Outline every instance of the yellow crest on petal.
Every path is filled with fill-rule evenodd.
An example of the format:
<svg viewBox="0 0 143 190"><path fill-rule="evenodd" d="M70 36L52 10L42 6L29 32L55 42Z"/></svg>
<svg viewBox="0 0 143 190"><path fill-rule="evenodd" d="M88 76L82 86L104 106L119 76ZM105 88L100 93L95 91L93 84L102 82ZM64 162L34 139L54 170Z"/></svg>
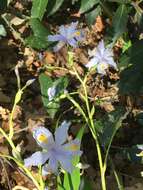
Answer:
<svg viewBox="0 0 143 190"><path fill-rule="evenodd" d="M71 144L70 146L70 150L75 151L77 151L79 149L79 145L75 144Z"/></svg>
<svg viewBox="0 0 143 190"><path fill-rule="evenodd" d="M38 141L42 143L46 143L47 144L48 143L48 139L46 135L42 134L40 134L37 138Z"/></svg>
<svg viewBox="0 0 143 190"><path fill-rule="evenodd" d="M77 36L80 36L81 32L79 31L75 32L76 37Z"/></svg>

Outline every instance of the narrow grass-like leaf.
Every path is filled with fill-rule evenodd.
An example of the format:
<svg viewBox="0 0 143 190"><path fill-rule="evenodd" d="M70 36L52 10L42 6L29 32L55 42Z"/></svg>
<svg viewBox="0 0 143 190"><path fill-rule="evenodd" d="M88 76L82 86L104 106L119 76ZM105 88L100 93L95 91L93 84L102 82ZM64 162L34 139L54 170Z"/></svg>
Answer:
<svg viewBox="0 0 143 190"><path fill-rule="evenodd" d="M58 12L58 10L62 4L63 4L64 0L51 0L53 1L49 1L47 8L48 16L53 15L57 10Z"/></svg>
<svg viewBox="0 0 143 190"><path fill-rule="evenodd" d="M79 190L80 182L80 169L76 167L73 171L71 175L69 173L65 173L64 176L64 180L63 187L67 190L67 189L72 190ZM77 136L77 138L81 141L84 131L84 127L82 127L79 132ZM79 155L78 157L77 155L73 161L73 165L76 166L78 163L80 159Z"/></svg>

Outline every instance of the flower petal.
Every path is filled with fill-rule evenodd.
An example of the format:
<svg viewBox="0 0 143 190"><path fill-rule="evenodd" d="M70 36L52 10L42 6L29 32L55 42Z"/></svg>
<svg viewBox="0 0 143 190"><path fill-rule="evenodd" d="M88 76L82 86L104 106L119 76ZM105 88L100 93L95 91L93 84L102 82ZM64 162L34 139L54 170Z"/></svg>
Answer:
<svg viewBox="0 0 143 190"><path fill-rule="evenodd" d="M56 157L51 156L49 159L49 160L48 164L45 164L42 169L42 175L45 176L52 172L53 173L57 174L58 172L58 162L56 158Z"/></svg>
<svg viewBox="0 0 143 190"><path fill-rule="evenodd" d="M97 66L97 72L100 74L105 75L106 73L106 69L108 68L108 64L106 63L99 63Z"/></svg>
<svg viewBox="0 0 143 190"><path fill-rule="evenodd" d="M59 32L62 36L66 37L67 35L67 27L66 27L63 25L62 24L59 28Z"/></svg>
<svg viewBox="0 0 143 190"><path fill-rule="evenodd" d="M50 157L48 164L49 169L53 172L56 173L57 173L58 166L58 162L56 158L57 157Z"/></svg>
<svg viewBox="0 0 143 190"><path fill-rule="evenodd" d="M48 41L54 41L52 42L59 41L64 41L64 37L62 35L58 34L56 35L49 35L48 37Z"/></svg>
<svg viewBox="0 0 143 190"><path fill-rule="evenodd" d="M55 139L56 143L60 145L64 143L66 140L68 136L68 133L69 127L71 123L66 121L63 121L61 125L57 128L56 127L55 134Z"/></svg>
<svg viewBox="0 0 143 190"><path fill-rule="evenodd" d="M80 152L80 143L81 143L79 139L75 139L73 140L68 143L67 143L64 145L63 146L66 151L69 151L70 155L74 156L78 155L81 156L82 152L81 150Z"/></svg>
<svg viewBox="0 0 143 190"><path fill-rule="evenodd" d="M37 151L39 152L35 152L33 155L26 159L24 159L24 163L26 167L31 166L36 166L44 164L49 158L49 153L47 152L43 152Z"/></svg>
<svg viewBox="0 0 143 190"><path fill-rule="evenodd" d="M55 143L53 137L52 133L47 129L44 127L37 127L33 132L33 136L38 144L43 148L46 149L50 148Z"/></svg>
<svg viewBox="0 0 143 190"><path fill-rule="evenodd" d="M69 39L67 40L69 41L67 41L69 45L70 45L75 48L77 47L77 41L73 38Z"/></svg>
<svg viewBox="0 0 143 190"><path fill-rule="evenodd" d="M60 50L65 44L65 42L61 41L58 43L57 44L54 48L54 52L56 52Z"/></svg>
<svg viewBox="0 0 143 190"><path fill-rule="evenodd" d="M77 30L74 35L75 37L74 38L78 41L82 41L85 37L85 33L81 30Z"/></svg>
<svg viewBox="0 0 143 190"><path fill-rule="evenodd" d="M52 101L54 98L56 94L56 86L51 86L53 87L48 88L47 94L48 94L49 101Z"/></svg>
<svg viewBox="0 0 143 190"><path fill-rule="evenodd" d="M99 60L95 57L94 57L91 59L90 60L85 66L90 69L91 68L97 65L98 61Z"/></svg>
<svg viewBox="0 0 143 190"><path fill-rule="evenodd" d="M72 159L66 158L67 157L62 157L58 159L60 163L62 168L66 171L70 173L72 172L74 167L73 167L72 163Z"/></svg>
<svg viewBox="0 0 143 190"><path fill-rule="evenodd" d="M102 57L104 54L105 49L104 42L105 41L101 40L98 45L97 48L97 49L100 53Z"/></svg>

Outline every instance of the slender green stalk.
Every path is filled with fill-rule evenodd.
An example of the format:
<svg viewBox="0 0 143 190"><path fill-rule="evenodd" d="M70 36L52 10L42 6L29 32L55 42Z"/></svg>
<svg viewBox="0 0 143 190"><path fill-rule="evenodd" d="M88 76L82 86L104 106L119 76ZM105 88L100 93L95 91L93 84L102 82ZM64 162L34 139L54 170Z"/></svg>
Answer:
<svg viewBox="0 0 143 190"><path fill-rule="evenodd" d="M10 139L7 134L4 132L2 128L0 128L0 131L5 138L6 138L12 149L15 153L17 155L19 155L19 153L16 148L12 140L11 141L11 137Z"/></svg>
<svg viewBox="0 0 143 190"><path fill-rule="evenodd" d="M88 98L87 90L86 86L86 82L87 76L86 76L83 81L74 67L73 67L75 74L82 85L84 90L85 96L84 94L84 98L86 105L88 116L87 118L86 114L83 111L79 104L72 98L70 98L70 100L79 110L82 114L86 122L89 127L93 137L96 142L96 146L99 162L101 177L102 190L106 190L106 186L105 173L103 169L103 163L101 150L99 142L97 137L96 132L94 125L93 118L93 114L91 114Z"/></svg>
<svg viewBox="0 0 143 190"><path fill-rule="evenodd" d="M42 177L42 166L40 164L39 169L39 177L40 177L39 181L41 190L44 190L45 184Z"/></svg>

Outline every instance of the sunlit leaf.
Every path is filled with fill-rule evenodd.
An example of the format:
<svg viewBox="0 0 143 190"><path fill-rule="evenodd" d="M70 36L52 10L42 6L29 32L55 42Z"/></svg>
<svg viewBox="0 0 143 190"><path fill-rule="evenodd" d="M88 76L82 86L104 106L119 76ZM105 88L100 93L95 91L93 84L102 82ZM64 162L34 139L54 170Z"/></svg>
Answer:
<svg viewBox="0 0 143 190"><path fill-rule="evenodd" d="M99 0L87 0L89 1L85 0L81 0L81 4L79 12L80 10L80 14L81 13L87 12L89 10L95 5L99 3Z"/></svg>
<svg viewBox="0 0 143 190"><path fill-rule="evenodd" d="M30 35L27 39L26 37L25 43L31 47L33 48L40 49L44 49L48 48L51 43L49 42L48 42L47 38L50 33L48 29L42 25L42 23L38 20L40 19L36 19L34 18L30 20L30 25L33 32L33 35Z"/></svg>
<svg viewBox="0 0 143 190"><path fill-rule="evenodd" d="M91 11L85 15L87 23L90 25L94 24L95 21L98 15L99 16L101 13L101 7L99 5L92 11Z"/></svg>
<svg viewBox="0 0 143 190"><path fill-rule="evenodd" d="M46 10L47 4L48 4L48 0L33 0L32 4L31 17L34 18L39 18L37 19L42 20L43 17Z"/></svg>

